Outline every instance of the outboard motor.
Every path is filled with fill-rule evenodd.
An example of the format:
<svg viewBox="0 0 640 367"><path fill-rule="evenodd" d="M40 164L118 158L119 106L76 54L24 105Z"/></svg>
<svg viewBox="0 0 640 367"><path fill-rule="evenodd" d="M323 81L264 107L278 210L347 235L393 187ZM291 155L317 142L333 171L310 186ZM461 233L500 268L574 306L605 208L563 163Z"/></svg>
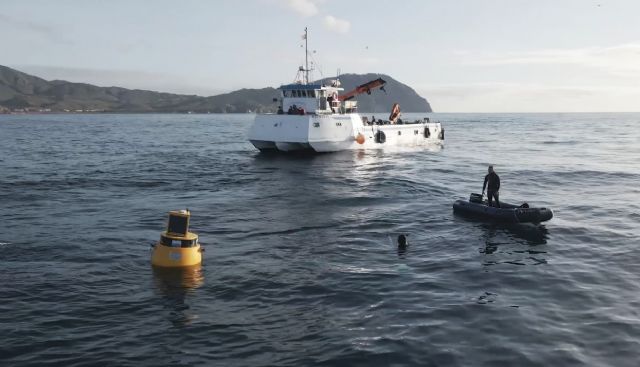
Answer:
<svg viewBox="0 0 640 367"><path fill-rule="evenodd" d="M470 195L469 202L474 203L482 203L483 195L481 194L473 193L471 194Z"/></svg>

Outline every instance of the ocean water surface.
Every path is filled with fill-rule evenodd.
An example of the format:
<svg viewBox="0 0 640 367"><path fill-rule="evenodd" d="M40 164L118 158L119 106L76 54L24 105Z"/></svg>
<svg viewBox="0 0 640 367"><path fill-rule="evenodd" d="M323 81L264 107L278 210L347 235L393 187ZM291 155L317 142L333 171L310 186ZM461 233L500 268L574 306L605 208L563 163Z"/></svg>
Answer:
<svg viewBox="0 0 640 367"><path fill-rule="evenodd" d="M640 114L430 114L446 127L444 149L402 148L305 156L261 155L244 139L253 115L0 115L0 366L195 366L582 366L638 366L640 352ZM553 208L555 217L543 225L506 226L468 220L452 214L452 201L480 191L487 164L494 164L502 181L501 200ZM191 227L206 248L202 269L186 272L157 271L150 267L150 244L159 238L169 209L191 209ZM393 243L398 234L409 234L409 250L399 253Z"/></svg>

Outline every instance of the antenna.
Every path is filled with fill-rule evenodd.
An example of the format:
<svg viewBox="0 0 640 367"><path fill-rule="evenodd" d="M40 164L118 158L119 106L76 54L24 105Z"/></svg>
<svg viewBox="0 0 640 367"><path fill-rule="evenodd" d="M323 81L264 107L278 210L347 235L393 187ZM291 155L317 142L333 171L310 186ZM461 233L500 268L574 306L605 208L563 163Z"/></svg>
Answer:
<svg viewBox="0 0 640 367"><path fill-rule="evenodd" d="M309 62L308 39L308 28L306 27L304 28L305 33L301 37L306 41L304 46L305 50L305 62L304 66L299 66L295 81L297 83L302 83L309 84L309 72L313 70L313 59L312 61L312 65L310 69ZM300 47L304 47L301 44ZM313 51L314 53L317 51Z"/></svg>
<svg viewBox="0 0 640 367"><path fill-rule="evenodd" d="M305 41L305 83L308 84L309 84L309 75L308 56L308 30L306 26L305 29L305 37L304 35Z"/></svg>

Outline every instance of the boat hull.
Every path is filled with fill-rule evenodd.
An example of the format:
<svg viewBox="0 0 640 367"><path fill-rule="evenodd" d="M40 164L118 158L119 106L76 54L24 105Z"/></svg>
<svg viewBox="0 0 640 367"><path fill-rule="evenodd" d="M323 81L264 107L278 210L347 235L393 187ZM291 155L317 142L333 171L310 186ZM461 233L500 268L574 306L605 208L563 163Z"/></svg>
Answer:
<svg viewBox="0 0 640 367"><path fill-rule="evenodd" d="M476 203L463 200L457 200L453 205L454 213L491 221L506 223L540 223L552 219L553 213L551 209L545 208L524 208L506 203L500 202L501 208L487 206L486 201L482 203Z"/></svg>
<svg viewBox="0 0 640 367"><path fill-rule="evenodd" d="M275 151L290 152L299 151L332 152L345 150L368 149L379 149L391 146L413 146L444 145L444 130L439 122L430 122L423 120L416 123L407 124L365 125L359 114L354 114L306 115L296 115L274 114L257 115L248 135L249 141L258 149L262 151Z"/></svg>

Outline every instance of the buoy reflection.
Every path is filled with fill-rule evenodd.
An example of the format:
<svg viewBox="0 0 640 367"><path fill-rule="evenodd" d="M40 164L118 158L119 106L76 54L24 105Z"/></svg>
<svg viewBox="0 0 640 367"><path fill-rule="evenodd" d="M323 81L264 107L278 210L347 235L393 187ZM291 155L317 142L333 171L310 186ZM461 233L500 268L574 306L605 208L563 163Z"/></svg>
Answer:
<svg viewBox="0 0 640 367"><path fill-rule="evenodd" d="M156 290L163 296L164 300L165 308L169 310L169 321L177 326L182 326L189 325L199 317L192 311L187 301L189 296L204 283L204 277L201 265L196 266L180 268L164 268L152 267L153 271L154 283Z"/></svg>

